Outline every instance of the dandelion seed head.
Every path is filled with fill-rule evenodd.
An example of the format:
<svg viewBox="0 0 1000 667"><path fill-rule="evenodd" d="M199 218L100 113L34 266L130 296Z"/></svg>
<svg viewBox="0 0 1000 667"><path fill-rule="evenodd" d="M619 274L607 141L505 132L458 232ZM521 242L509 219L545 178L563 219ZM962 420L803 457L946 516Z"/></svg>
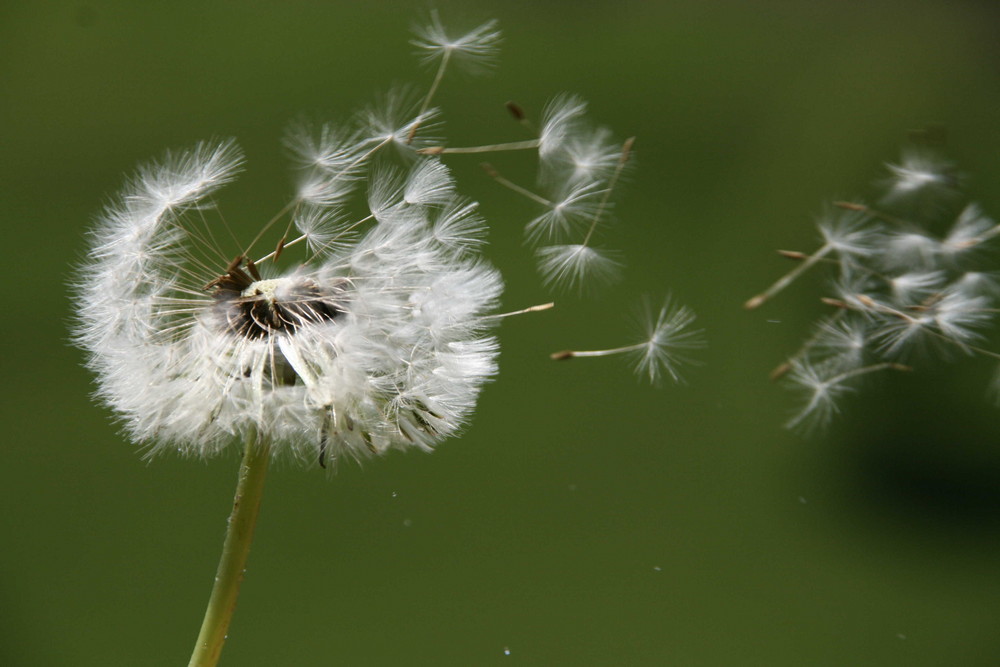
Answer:
<svg viewBox="0 0 1000 667"><path fill-rule="evenodd" d="M292 217L310 247L308 259L283 270L277 263L277 251L256 262L241 252L226 264L208 220L184 212L202 209L219 187L234 178L242 162L233 142L218 142L175 153L142 169L105 213L94 232L92 248L77 284L78 316L75 337L97 375L99 396L114 410L133 439L148 446L152 454L170 450L203 457L213 455L252 430L275 443L275 451L314 462L321 442L336 456L359 458L397 448L428 449L466 423L483 383L496 373L497 342L487 331L503 285L498 273L476 254L470 241L459 251L440 242L430 213L473 206L448 199L443 187L420 199L436 206L405 202L402 189L379 184L392 194L383 220L362 234L334 220L335 211L305 207ZM451 176L420 163L413 168L439 185ZM476 239L478 219L470 213L463 216L464 236ZM376 182L390 178L374 173Z"/></svg>

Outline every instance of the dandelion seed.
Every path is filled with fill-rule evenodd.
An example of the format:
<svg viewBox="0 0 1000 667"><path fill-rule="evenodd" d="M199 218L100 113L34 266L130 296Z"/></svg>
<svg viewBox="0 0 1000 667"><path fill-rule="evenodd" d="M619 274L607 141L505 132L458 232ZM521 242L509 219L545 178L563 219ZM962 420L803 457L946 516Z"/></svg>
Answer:
<svg viewBox="0 0 1000 667"><path fill-rule="evenodd" d="M298 164L301 174L298 187L298 200L318 206L332 206L341 204L349 198L362 177L367 149L357 131L325 123L317 129L301 121L292 126L286 134L285 143Z"/></svg>
<svg viewBox="0 0 1000 667"><path fill-rule="evenodd" d="M807 392L807 405L787 424L795 428L826 424L835 412L835 399L854 388L855 378L931 350L946 359L958 353L1000 358L1000 354L979 346L986 328L996 317L995 301L1000 295L999 282L979 265L989 257L983 250L1000 232L1000 227L973 204L957 205L957 181L952 166L927 151L909 151L899 165L888 165L893 175L879 209L853 202L834 202L841 214L820 223L825 244L814 254L782 253L801 262L798 267L745 305L756 307L785 287L808 267L822 263L836 272L832 282L835 298L823 297L821 301L839 310L819 325L815 334L770 375L775 379L787 376L791 385ZM943 239L932 232L952 223Z"/></svg>
<svg viewBox="0 0 1000 667"><path fill-rule="evenodd" d="M493 66L497 58L502 37L495 20L488 21L458 37L450 37L437 12L432 10L429 22L413 28L417 38L410 43L417 47L422 61L428 63L449 59L461 66L474 71Z"/></svg>
<svg viewBox="0 0 1000 667"><path fill-rule="evenodd" d="M930 270L936 265L941 243L924 232L913 230L893 232L887 236L883 251L882 263L888 270Z"/></svg>
<svg viewBox="0 0 1000 667"><path fill-rule="evenodd" d="M644 376L654 385L658 384L664 374L668 375L676 382L680 382L679 366L692 361L685 355L689 351L704 347L703 331L690 328L695 319L694 313L688 307L676 305L669 297L656 312L648 299L643 301L639 323L644 339L634 344L610 349L583 351L563 351L551 354L551 358L558 360L580 357L594 357L624 354L632 358L635 372L640 376Z"/></svg>
<svg viewBox="0 0 1000 667"><path fill-rule="evenodd" d="M817 226L827 246L839 254L844 262L856 257L866 257L876 252L882 233L881 228L873 223L871 218L866 211L830 210L818 221Z"/></svg>
<svg viewBox="0 0 1000 667"><path fill-rule="evenodd" d="M433 220L433 233L436 239L443 247L451 249L458 253L473 252L485 242L485 236L486 228L484 222L477 212L478 208L477 203L455 198L443 207L431 213Z"/></svg>
<svg viewBox="0 0 1000 667"><path fill-rule="evenodd" d="M960 276L953 284L953 288L969 296L984 296L994 299L1000 296L1000 282L997 275L991 272L973 271L967 271Z"/></svg>
<svg viewBox="0 0 1000 667"><path fill-rule="evenodd" d="M330 252L334 250L334 243L338 251L354 241L354 237L341 219L338 219L335 212L328 209L315 206L305 206L298 209L293 219L294 225L305 241L310 252L315 253L323 251ZM286 243L284 247L291 245Z"/></svg>
<svg viewBox="0 0 1000 667"><path fill-rule="evenodd" d="M591 131L569 136L561 144L561 150L555 149L547 152L548 159L546 165L556 172L570 184L593 183L604 181L611 177L619 162L621 155L621 145L611 139L611 131L606 128L598 128Z"/></svg>
<svg viewBox="0 0 1000 667"><path fill-rule="evenodd" d="M923 271L919 272L909 272L888 279L890 290L897 301L902 304L913 304L921 301L942 288L946 277L944 271Z"/></svg>
<svg viewBox="0 0 1000 667"><path fill-rule="evenodd" d="M942 292L932 307L936 326L941 335L949 341L965 346L984 337L978 330L989 324L993 316L988 310L991 301L984 296L971 296L962 289L951 289Z"/></svg>
<svg viewBox="0 0 1000 667"><path fill-rule="evenodd" d="M440 206L449 202L455 197L455 184L450 172L446 166L437 160L427 159L420 161L417 166L410 174L406 182L402 199L409 205Z"/></svg>
<svg viewBox="0 0 1000 667"><path fill-rule="evenodd" d="M860 318L846 319L841 318L835 321L824 321L820 323L813 345L817 353L828 359L831 364L842 370L861 366L872 334L870 324Z"/></svg>
<svg viewBox="0 0 1000 667"><path fill-rule="evenodd" d="M891 175L885 200L890 202L928 190L939 191L953 188L956 183L952 165L927 150L910 150L904 154L899 164L886 164Z"/></svg>
<svg viewBox="0 0 1000 667"><path fill-rule="evenodd" d="M855 210L830 211L819 220L817 226L825 243L811 255L807 255L784 253L794 259L802 259L801 263L785 275L780 278L763 292L753 297L744 303L744 308L750 310L757 308L786 288L804 273L834 253L839 253L842 262L846 265L851 262L854 256L864 257L872 254L875 244L880 237L879 229L865 228L864 223L871 220L863 213Z"/></svg>
<svg viewBox="0 0 1000 667"><path fill-rule="evenodd" d="M544 283L548 285L561 285L568 289L584 290L588 285L612 282L619 276L622 264L606 251L597 249L582 244L551 245L539 248L536 253Z"/></svg>
<svg viewBox="0 0 1000 667"><path fill-rule="evenodd" d="M401 156L415 156L419 149L442 144L442 139L433 133L437 130L440 113L437 109L427 107L417 102L418 96L410 87L397 87L388 91L373 104L364 109L359 117L363 142L369 149L376 149L387 144L395 146Z"/></svg>
<svg viewBox="0 0 1000 667"><path fill-rule="evenodd" d="M571 237L574 232L581 236L589 229L591 222L601 209L601 198L604 192L598 183L591 182L576 184L567 192L547 203L547 211L530 221L525 228L525 234L532 243L544 241L563 241Z"/></svg>
<svg viewBox="0 0 1000 667"><path fill-rule="evenodd" d="M545 108L543 112L543 121L539 139L540 145L540 157L544 160L554 155L560 150L565 149L567 142L576 135L582 118L586 114L587 106L582 99L576 96L563 94L553 99Z"/></svg>
<svg viewBox="0 0 1000 667"><path fill-rule="evenodd" d="M837 403L845 394L855 391L855 387L850 383L860 376L885 370L909 371L909 367L887 362L841 372L828 365L817 366L806 363L796 365L788 376L790 382L806 397L805 404L786 424L786 428L807 432L827 426L833 417L839 410Z"/></svg>
<svg viewBox="0 0 1000 667"><path fill-rule="evenodd" d="M992 220L984 215L978 206L974 204L969 204L963 209L946 237L941 242L941 252L949 261L954 262L974 251L981 249L983 244L1000 233L1000 227Z"/></svg>

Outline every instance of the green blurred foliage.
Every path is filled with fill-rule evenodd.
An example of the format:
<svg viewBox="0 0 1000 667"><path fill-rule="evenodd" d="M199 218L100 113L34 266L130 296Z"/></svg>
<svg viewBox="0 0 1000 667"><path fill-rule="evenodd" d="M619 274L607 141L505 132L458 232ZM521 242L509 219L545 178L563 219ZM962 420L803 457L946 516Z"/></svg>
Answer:
<svg viewBox="0 0 1000 667"><path fill-rule="evenodd" d="M557 310L505 322L501 377L486 390L472 427L431 456L398 454L327 477L320 471L277 467L271 474L247 579L222 662L229 665L942 665L994 665L1000 660L994 621L1000 616L1000 460L995 409L984 396L991 369L974 359L942 371L889 379L854 398L830 432L806 440L781 430L792 399L767 381L767 372L795 346L820 308L809 280L755 314L739 305L786 268L774 248L810 250L816 240L811 218L830 197L864 195L911 130L933 123L949 128L949 153L969 176L969 189L994 217L1000 216L1000 78L996 4L970 1L524 2L436 2L448 24L499 18L506 37L500 70L487 78L449 78L439 98L455 141L521 138L501 106L511 98L535 113L554 92L575 91L590 101L593 117L624 136L637 135L637 163L608 239L629 261L625 281L586 300L559 295ZM252 228L280 208L292 189L280 137L295 117L342 118L393 81L429 82L410 52L408 28L429 6L423 3L94 2L10 3L0 9L0 219L8 242L0 491L4 540L0 553L0 663L12 665L176 665L188 660L218 557L238 459L145 462L89 397L90 379L68 341L70 267L84 253L88 224L135 163L212 136L236 136L248 155L247 175L221 197L226 217ZM685 386L650 389L614 359L548 362L550 350L618 345L629 340L628 316L639 295L669 293L694 308L710 342ZM520 236L531 207L493 186L470 160L455 159L459 180L493 222L490 255L507 276L509 308L547 301Z"/></svg>

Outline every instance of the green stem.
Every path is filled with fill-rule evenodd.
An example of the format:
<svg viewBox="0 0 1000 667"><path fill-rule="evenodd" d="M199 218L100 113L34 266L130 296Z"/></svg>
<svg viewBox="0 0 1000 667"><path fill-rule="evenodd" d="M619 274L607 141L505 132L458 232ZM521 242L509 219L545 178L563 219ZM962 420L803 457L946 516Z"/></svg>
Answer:
<svg viewBox="0 0 1000 667"><path fill-rule="evenodd" d="M254 532L270 457L270 444L261 441L255 431L248 435L239 474L238 483L229 520L222 554L218 567L213 588L200 632L188 667L214 667L218 662L236 604Z"/></svg>

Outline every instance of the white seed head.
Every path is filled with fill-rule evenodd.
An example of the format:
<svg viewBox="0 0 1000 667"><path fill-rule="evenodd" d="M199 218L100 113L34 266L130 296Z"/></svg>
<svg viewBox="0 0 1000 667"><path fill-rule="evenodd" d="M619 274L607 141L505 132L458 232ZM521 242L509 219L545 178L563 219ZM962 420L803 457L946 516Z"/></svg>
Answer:
<svg viewBox="0 0 1000 667"><path fill-rule="evenodd" d="M133 440L147 444L152 453L175 449L187 454L209 457L252 430L275 442L275 450L314 461L318 451L358 458L393 448L429 448L461 427L470 415L482 384L496 372L497 342L487 331L502 285L498 273L474 253L474 243L465 243L460 251L443 243L435 232L438 203L452 211L473 205L452 202L439 185L451 179L442 165L417 164L418 180L434 172L434 195L406 201L401 189L387 202L381 221L355 241L328 223L329 210L307 209L294 217L311 251L305 262L284 271L276 266L280 249L253 263L240 251L228 265L208 239L225 237L211 232L207 218L184 213L209 205L207 197L235 176L242 160L233 142L198 145L143 168L100 219L77 285L78 321L75 334L97 376L99 396L116 412ZM478 217L463 214L463 237L479 238Z"/></svg>

